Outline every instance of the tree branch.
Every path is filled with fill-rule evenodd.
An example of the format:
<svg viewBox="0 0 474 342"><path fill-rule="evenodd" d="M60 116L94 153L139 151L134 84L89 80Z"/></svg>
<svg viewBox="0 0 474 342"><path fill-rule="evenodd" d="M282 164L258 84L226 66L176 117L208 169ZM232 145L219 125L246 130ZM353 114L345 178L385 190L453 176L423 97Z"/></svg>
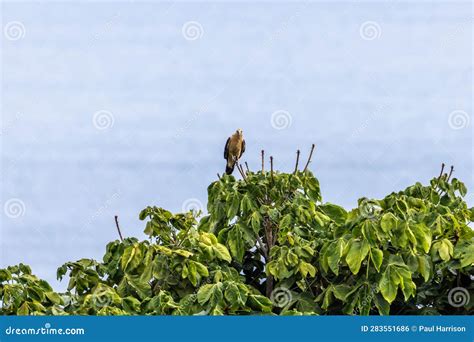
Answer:
<svg viewBox="0 0 474 342"><path fill-rule="evenodd" d="M450 172L447 178L447 182L449 183L449 181L452 175L454 170L454 166L451 166L450 171Z"/></svg>
<svg viewBox="0 0 474 342"><path fill-rule="evenodd" d="M249 167L247 161L245 161L245 165L246 167L247 173L250 172Z"/></svg>
<svg viewBox="0 0 474 342"><path fill-rule="evenodd" d="M115 217L115 222L118 233L121 240L122 241L123 241L123 237L121 232L118 220L118 216L116 214Z"/></svg>
<svg viewBox="0 0 474 342"><path fill-rule="evenodd" d="M270 156L271 173L272 182L274 181L273 168L273 156Z"/></svg>
<svg viewBox="0 0 474 342"><path fill-rule="evenodd" d="M310 164L314 149L315 149L315 144L312 144L312 146L309 157L308 158L307 162L303 171L304 172L306 171L309 165Z"/></svg>
<svg viewBox="0 0 474 342"><path fill-rule="evenodd" d="M438 179L438 183L441 178L442 177L445 166L445 165L446 164L442 163L441 169Z"/></svg>
<svg viewBox="0 0 474 342"><path fill-rule="evenodd" d="M264 150L261 150L261 156L262 164L262 168L261 169L263 175L264 172L264 154L265 154Z"/></svg>
<svg viewBox="0 0 474 342"><path fill-rule="evenodd" d="M242 167L241 166L237 161L236 164L236 165L239 172L244 180L247 181L246 178L246 176L244 172Z"/></svg>
<svg viewBox="0 0 474 342"><path fill-rule="evenodd" d="M443 175L444 170L445 166L445 165L446 164L442 163L440 174L437 180L437 184L438 190L435 191L439 194L437 195L441 195L442 191L443 191L440 187L440 182Z"/></svg>
<svg viewBox="0 0 474 342"><path fill-rule="evenodd" d="M298 167L300 155L300 151L299 148L297 151L297 155L295 167L294 173L295 175L298 170Z"/></svg>
<svg viewBox="0 0 474 342"><path fill-rule="evenodd" d="M264 257L265 261L269 260L268 259L268 252L263 242L260 237L260 236L257 235L257 242L259 245Z"/></svg>

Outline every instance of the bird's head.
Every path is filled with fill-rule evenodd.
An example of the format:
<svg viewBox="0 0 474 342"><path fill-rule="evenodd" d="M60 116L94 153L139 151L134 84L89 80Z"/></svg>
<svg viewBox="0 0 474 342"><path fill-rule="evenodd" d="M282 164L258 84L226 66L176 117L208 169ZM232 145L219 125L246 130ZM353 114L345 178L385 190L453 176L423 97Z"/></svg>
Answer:
<svg viewBox="0 0 474 342"><path fill-rule="evenodd" d="M242 128L241 130L240 128L236 130L236 134L239 136L242 136L243 134Z"/></svg>

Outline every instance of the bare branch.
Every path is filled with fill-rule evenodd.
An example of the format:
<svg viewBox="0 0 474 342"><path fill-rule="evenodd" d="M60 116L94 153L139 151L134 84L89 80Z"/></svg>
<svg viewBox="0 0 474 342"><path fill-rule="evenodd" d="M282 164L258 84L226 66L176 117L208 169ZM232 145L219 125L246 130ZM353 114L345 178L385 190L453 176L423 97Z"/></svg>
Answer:
<svg viewBox="0 0 474 342"><path fill-rule="evenodd" d="M218 179L221 180L221 177L219 173L217 173Z"/></svg>
<svg viewBox="0 0 474 342"><path fill-rule="evenodd" d="M310 164L314 149L315 149L315 144L312 144L312 146L309 157L308 158L307 162L303 171L304 172L306 171L309 165Z"/></svg>
<svg viewBox="0 0 474 342"><path fill-rule="evenodd" d="M449 183L449 181L452 175L454 170L454 166L451 166L449 175L448 176L446 181Z"/></svg>
<svg viewBox="0 0 474 342"><path fill-rule="evenodd" d="M445 166L444 162L443 164L442 162L440 174L437 180L437 184L438 190L435 191L440 195L442 193L442 189L440 187L440 182L443 175L444 170Z"/></svg>
<svg viewBox="0 0 474 342"><path fill-rule="evenodd" d="M241 165L237 162L236 161L236 165L239 172L244 180L246 181L246 176L244 171Z"/></svg>
<svg viewBox="0 0 474 342"><path fill-rule="evenodd" d="M265 154L264 150L261 150L261 156L262 164L262 168L261 169L263 175L264 172L264 154Z"/></svg>
<svg viewBox="0 0 474 342"><path fill-rule="evenodd" d="M444 171L445 165L446 164L442 163L440 174L438 178L438 182L440 180L442 176Z"/></svg>
<svg viewBox="0 0 474 342"><path fill-rule="evenodd" d="M297 155L295 167L294 173L295 175L298 170L298 167L300 155L300 151L299 148L297 151Z"/></svg>
<svg viewBox="0 0 474 342"><path fill-rule="evenodd" d="M118 216L116 214L115 216L115 221L117 230L121 241L123 241L123 237L121 232L118 220Z"/></svg>
<svg viewBox="0 0 474 342"><path fill-rule="evenodd" d="M245 165L246 167L247 173L250 172L249 167L247 161L245 161Z"/></svg>
<svg viewBox="0 0 474 342"><path fill-rule="evenodd" d="M272 182L273 180L274 182L273 167L273 156L270 156L271 173Z"/></svg>
<svg viewBox="0 0 474 342"><path fill-rule="evenodd" d="M267 277L266 284L266 295L267 297L271 297L274 287L274 279L272 275L268 275Z"/></svg>

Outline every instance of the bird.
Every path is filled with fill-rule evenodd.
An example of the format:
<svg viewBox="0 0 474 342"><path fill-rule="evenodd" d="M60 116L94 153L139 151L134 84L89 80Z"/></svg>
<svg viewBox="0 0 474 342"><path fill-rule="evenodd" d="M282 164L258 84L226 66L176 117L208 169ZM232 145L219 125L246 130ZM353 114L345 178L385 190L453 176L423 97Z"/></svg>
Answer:
<svg viewBox="0 0 474 342"><path fill-rule="evenodd" d="M246 145L245 141L243 137L243 131L239 127L233 135L228 138L225 146L224 153L224 158L227 162L225 171L229 176L233 172L235 164L240 158L245 151Z"/></svg>

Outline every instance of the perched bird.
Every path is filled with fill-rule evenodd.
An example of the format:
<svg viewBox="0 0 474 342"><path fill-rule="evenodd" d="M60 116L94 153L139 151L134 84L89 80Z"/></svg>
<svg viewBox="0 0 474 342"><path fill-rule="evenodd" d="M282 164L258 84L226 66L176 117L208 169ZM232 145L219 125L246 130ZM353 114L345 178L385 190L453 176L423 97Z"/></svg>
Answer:
<svg viewBox="0 0 474 342"><path fill-rule="evenodd" d="M237 129L235 133L230 137L228 139L225 146L224 153L224 158L227 161L225 173L229 175L233 172L235 164L240 158L245 151L246 144L243 138L243 133L241 129Z"/></svg>

